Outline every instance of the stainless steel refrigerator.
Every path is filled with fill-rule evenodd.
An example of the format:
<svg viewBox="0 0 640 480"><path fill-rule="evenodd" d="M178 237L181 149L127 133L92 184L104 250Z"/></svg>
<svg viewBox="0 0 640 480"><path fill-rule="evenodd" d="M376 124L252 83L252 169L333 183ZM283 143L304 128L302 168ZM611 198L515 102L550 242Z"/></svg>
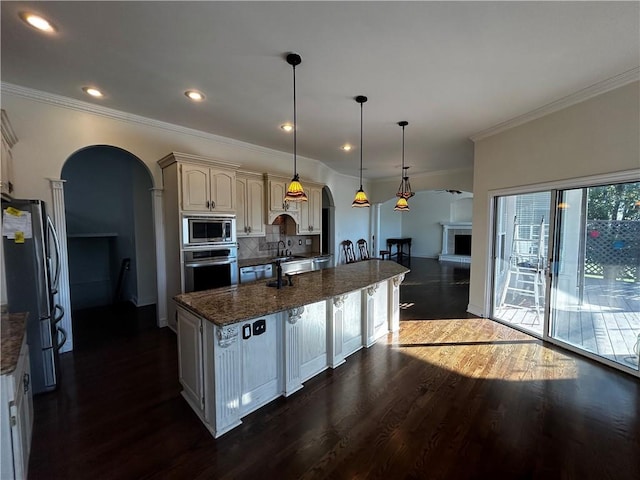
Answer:
<svg viewBox="0 0 640 480"><path fill-rule="evenodd" d="M40 200L14 200L2 202L2 233L8 309L10 313L29 312L27 323L27 342L29 346L31 371L31 381L34 394L55 390L59 381L59 351L66 339L66 333L59 324L64 315L63 308L54 302L60 276L59 243L53 223L47 214L44 202Z"/></svg>

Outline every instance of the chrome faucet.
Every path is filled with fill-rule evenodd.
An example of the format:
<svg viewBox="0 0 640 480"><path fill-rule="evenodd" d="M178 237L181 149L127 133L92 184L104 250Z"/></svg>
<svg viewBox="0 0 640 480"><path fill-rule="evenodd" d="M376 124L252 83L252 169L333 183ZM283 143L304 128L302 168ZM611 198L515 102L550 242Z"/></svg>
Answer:
<svg viewBox="0 0 640 480"><path fill-rule="evenodd" d="M279 242L278 240L277 251L277 256L280 256L285 254L286 246L284 241L280 240ZM280 244L282 244L283 249L281 252L280 248Z"/></svg>

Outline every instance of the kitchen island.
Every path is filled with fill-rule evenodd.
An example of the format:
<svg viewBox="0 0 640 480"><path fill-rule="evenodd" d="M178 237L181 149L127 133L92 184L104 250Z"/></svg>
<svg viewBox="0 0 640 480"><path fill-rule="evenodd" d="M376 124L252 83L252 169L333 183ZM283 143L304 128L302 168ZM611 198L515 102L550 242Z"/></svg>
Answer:
<svg viewBox="0 0 640 480"><path fill-rule="evenodd" d="M328 368L335 368L344 362L347 356L364 347L369 347L379 338L399 328L399 287L408 269L391 261L370 260L293 276L293 286L285 286L279 289L267 286L268 280L259 282L179 295L175 298L178 308L177 315L180 382L183 388L182 395L212 434L218 437L240 424L242 417L280 396L288 396L302 388L304 382Z"/></svg>

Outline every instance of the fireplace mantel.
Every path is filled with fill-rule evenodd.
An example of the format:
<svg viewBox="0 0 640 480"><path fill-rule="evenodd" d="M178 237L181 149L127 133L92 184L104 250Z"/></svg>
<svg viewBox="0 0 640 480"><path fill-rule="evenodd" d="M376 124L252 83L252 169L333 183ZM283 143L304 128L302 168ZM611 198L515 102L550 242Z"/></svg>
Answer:
<svg viewBox="0 0 640 480"><path fill-rule="evenodd" d="M442 251L438 258L441 261L448 261L464 263L471 263L471 255L464 255L456 254L454 249L455 241L455 235L471 235L472 231L472 222L441 222L443 230L442 243Z"/></svg>

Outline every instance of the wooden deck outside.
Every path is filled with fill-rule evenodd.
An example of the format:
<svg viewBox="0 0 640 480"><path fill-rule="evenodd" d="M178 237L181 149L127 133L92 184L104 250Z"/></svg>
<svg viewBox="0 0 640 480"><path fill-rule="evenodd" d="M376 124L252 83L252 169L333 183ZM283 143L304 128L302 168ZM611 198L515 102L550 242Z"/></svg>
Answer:
<svg viewBox="0 0 640 480"><path fill-rule="evenodd" d="M640 283L636 283L587 278L582 303L574 301L561 309L555 311L555 326L551 331L552 336L605 358L632 368L638 368L637 344L640 340ZM515 325L541 336L543 332L543 312L537 313L535 307L526 305L519 307L509 305L495 310L495 318L507 323Z"/></svg>

